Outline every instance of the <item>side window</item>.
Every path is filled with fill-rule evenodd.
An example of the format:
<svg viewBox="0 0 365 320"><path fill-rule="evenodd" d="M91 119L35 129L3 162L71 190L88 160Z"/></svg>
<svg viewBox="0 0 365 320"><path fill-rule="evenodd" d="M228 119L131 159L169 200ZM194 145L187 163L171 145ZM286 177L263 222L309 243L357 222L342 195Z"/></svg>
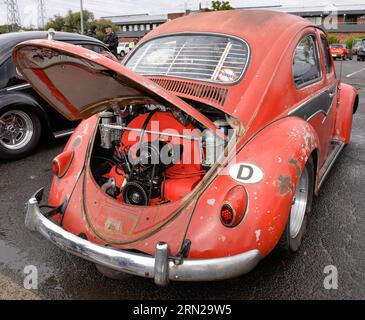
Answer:
<svg viewBox="0 0 365 320"><path fill-rule="evenodd" d="M12 60L13 59L9 58L0 66L0 89L14 85L16 85L21 77L16 73L16 69L14 63L13 65Z"/></svg>
<svg viewBox="0 0 365 320"><path fill-rule="evenodd" d="M295 50L293 61L293 76L296 87L300 88L315 82L321 78L321 65L319 60L318 49L317 43L314 35L306 35L300 42Z"/></svg>
<svg viewBox="0 0 365 320"><path fill-rule="evenodd" d="M329 45L327 40L325 37L321 36L321 43L324 54L325 60L326 73L329 74L332 72L332 65L330 51Z"/></svg>
<svg viewBox="0 0 365 320"><path fill-rule="evenodd" d="M106 49L101 46L97 45L86 44L84 45L80 45L85 48L93 51L100 54L105 53L103 52L107 51Z"/></svg>

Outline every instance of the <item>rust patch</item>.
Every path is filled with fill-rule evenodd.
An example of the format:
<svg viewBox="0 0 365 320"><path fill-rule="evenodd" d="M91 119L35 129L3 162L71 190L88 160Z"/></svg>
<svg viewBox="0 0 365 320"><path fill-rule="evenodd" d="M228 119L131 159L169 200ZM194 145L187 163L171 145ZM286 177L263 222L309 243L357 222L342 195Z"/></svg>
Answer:
<svg viewBox="0 0 365 320"><path fill-rule="evenodd" d="M290 176L282 176L282 175L278 177L279 187L279 193L283 196L291 192L293 192L294 188L292 181Z"/></svg>
<svg viewBox="0 0 365 320"><path fill-rule="evenodd" d="M121 227L121 223L113 220L111 219L107 219L105 223L105 231L116 232L120 232Z"/></svg>
<svg viewBox="0 0 365 320"><path fill-rule="evenodd" d="M289 164L294 166L296 171L296 176L299 178L301 175L301 168L299 163L298 160L297 160L293 158L291 158L288 162Z"/></svg>

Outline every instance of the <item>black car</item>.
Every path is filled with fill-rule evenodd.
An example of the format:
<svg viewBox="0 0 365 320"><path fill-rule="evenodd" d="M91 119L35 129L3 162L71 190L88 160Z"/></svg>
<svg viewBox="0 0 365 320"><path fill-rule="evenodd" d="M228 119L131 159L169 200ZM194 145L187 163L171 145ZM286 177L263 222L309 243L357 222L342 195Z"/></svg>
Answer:
<svg viewBox="0 0 365 320"><path fill-rule="evenodd" d="M12 58L12 53L13 49L17 44L27 40L38 39L48 39L48 32L37 31L35 32L24 32L4 34L0 35L0 159L7 160L15 160L29 155L39 143L41 136L57 138L63 137L71 134L77 123L69 121L47 104L31 87L22 77L13 63ZM109 49L100 41L96 39L82 35L60 32L53 33L53 40L62 41L81 46L112 58Z"/></svg>
<svg viewBox="0 0 365 320"><path fill-rule="evenodd" d="M365 59L365 39L364 39L360 42L362 43L358 46L357 53L357 60L360 61L364 61Z"/></svg>

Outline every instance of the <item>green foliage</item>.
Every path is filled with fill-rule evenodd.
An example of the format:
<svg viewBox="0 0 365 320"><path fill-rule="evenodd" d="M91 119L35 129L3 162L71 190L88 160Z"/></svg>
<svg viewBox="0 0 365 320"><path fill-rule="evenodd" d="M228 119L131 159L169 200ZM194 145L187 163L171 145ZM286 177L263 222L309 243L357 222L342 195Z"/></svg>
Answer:
<svg viewBox="0 0 365 320"><path fill-rule="evenodd" d="M329 42L330 45L335 43L339 43L339 38L333 34L328 34L328 38Z"/></svg>
<svg viewBox="0 0 365 320"><path fill-rule="evenodd" d="M212 1L212 7L213 11L219 11L230 10L234 9L230 4L230 2L228 1Z"/></svg>
<svg viewBox="0 0 365 320"><path fill-rule="evenodd" d="M111 20L105 19L101 19L93 21L91 25L95 25L96 27L97 38L100 40L103 40L105 33L105 28L109 25L111 25L113 30L113 31L117 31L117 26L112 24Z"/></svg>
<svg viewBox="0 0 365 320"><path fill-rule="evenodd" d="M75 12L69 11L66 16L55 15L46 25L45 30L52 28L56 31L73 32L81 33L81 23L80 12ZM104 19L95 20L93 13L85 9L83 12L84 32L86 33L89 27L93 25L96 26L96 30L98 39L103 40L105 33L105 28L110 24L115 32L117 30L117 26L113 25L110 20Z"/></svg>
<svg viewBox="0 0 365 320"><path fill-rule="evenodd" d="M353 49L352 48L354 44L354 41L357 39L364 39L365 37L364 33L363 35L351 36L346 39L346 44L349 48Z"/></svg>
<svg viewBox="0 0 365 320"><path fill-rule="evenodd" d="M22 27L15 25L13 26L9 25L1 25L0 28L0 34L5 33L12 32L16 32L22 29L20 28Z"/></svg>

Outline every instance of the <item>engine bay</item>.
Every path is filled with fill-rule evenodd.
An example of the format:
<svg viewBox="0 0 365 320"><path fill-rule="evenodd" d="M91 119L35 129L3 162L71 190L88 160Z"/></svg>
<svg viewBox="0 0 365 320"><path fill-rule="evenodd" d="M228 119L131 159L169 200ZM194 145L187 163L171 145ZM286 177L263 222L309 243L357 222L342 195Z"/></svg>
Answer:
<svg viewBox="0 0 365 320"><path fill-rule="evenodd" d="M200 123L177 108L158 105L148 104L144 105L130 105L123 107L115 107L100 114L99 130L96 135L90 163L91 169L95 180L103 191L121 203L139 206L154 206L179 200L193 191L220 156L226 147L228 143L210 130L204 128ZM223 132L228 139L231 134L232 128L226 115L220 111L213 108L205 107L205 115L213 121L219 131ZM199 106L204 109L204 104Z"/></svg>

